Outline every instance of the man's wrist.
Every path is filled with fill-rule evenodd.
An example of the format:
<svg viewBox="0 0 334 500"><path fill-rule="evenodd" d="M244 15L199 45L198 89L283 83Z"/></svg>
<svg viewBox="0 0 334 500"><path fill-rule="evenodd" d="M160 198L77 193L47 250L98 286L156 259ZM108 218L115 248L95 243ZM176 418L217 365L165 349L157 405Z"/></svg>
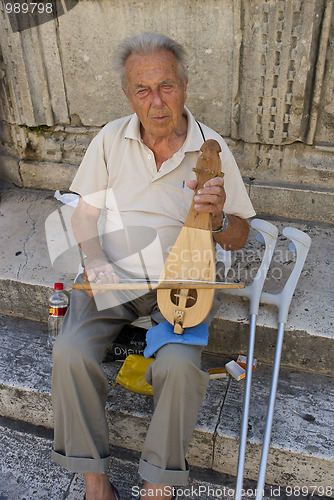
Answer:
<svg viewBox="0 0 334 500"><path fill-rule="evenodd" d="M215 234L224 232L227 229L228 225L228 218L224 211L222 211L223 218L222 219L221 227L215 230L211 230L213 231L211 232Z"/></svg>

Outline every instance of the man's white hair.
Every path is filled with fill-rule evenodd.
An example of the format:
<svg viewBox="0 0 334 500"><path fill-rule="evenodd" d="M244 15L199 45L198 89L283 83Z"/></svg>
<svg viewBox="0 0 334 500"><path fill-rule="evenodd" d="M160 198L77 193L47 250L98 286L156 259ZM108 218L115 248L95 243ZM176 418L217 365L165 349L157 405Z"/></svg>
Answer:
<svg viewBox="0 0 334 500"><path fill-rule="evenodd" d="M126 89L127 85L126 79L125 64L129 56L134 53L139 54L146 54L155 53L164 50L171 52L178 62L178 74L184 86L188 78L188 73L186 65L186 51L181 45L165 35L147 32L126 39L122 41L116 50L113 59L113 67L119 74L121 79L122 87Z"/></svg>

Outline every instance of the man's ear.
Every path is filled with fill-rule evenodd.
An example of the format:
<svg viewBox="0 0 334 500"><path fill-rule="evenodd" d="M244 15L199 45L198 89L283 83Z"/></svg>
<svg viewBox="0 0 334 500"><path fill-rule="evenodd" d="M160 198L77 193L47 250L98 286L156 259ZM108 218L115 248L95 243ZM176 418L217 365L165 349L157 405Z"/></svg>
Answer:
<svg viewBox="0 0 334 500"><path fill-rule="evenodd" d="M127 93L126 89L124 88L122 88L123 91L130 105L130 108L132 112L135 112L132 104Z"/></svg>
<svg viewBox="0 0 334 500"><path fill-rule="evenodd" d="M184 91L185 99L186 101L187 95L187 91L188 79L186 79L184 87Z"/></svg>

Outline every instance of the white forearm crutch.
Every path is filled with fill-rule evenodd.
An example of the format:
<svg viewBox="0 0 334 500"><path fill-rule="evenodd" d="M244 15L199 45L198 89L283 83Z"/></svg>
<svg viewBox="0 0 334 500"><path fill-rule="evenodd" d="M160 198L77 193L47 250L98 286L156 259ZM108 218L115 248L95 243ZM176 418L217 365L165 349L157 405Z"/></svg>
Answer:
<svg viewBox="0 0 334 500"><path fill-rule="evenodd" d="M285 324L287 320L290 304L311 244L311 238L303 232L295 228L287 227L283 231L283 235L289 238L292 242L289 248L293 247L296 252L296 260L295 265L282 291L278 294L272 294L265 292L262 292L260 302L264 304L276 305L278 309L278 331L274 362L273 369L268 407L266 423L259 470L257 487L256 500L261 500L263 496L267 463L269 450L274 410L277 388Z"/></svg>
<svg viewBox="0 0 334 500"><path fill-rule="evenodd" d="M247 355L245 389L243 410L241 426L236 487L236 500L240 500L243 485L244 467L247 440L248 420L250 400L252 376L254 346L255 342L255 332L261 294L272 258L277 240L278 232L277 228L272 224L266 221L258 219L252 219L251 226L259 232L256 237L261 243L265 243L265 249L262 262L251 285L249 285L243 289L233 290L227 290L223 292L248 298L250 304L249 308L250 314L250 326L248 348Z"/></svg>

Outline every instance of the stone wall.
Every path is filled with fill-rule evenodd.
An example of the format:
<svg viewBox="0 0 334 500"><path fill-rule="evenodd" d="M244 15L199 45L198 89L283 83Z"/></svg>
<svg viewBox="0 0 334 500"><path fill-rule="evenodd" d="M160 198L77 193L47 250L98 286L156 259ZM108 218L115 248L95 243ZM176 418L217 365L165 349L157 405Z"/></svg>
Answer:
<svg viewBox="0 0 334 500"><path fill-rule="evenodd" d="M334 73L333 28L333 0L150 0L59 0L51 2L54 17L49 20L21 14L21 26L13 16L6 13L5 0L0 5L0 87L1 91L0 154L1 178L25 187L67 190L72 178L90 140L106 122L130 112L118 80L111 67L113 49L126 36L144 31L162 32L175 38L187 47L190 76L187 105L199 120L203 121L224 136L236 157L256 209L263 214L313 220L334 221L334 162L333 77Z"/></svg>

